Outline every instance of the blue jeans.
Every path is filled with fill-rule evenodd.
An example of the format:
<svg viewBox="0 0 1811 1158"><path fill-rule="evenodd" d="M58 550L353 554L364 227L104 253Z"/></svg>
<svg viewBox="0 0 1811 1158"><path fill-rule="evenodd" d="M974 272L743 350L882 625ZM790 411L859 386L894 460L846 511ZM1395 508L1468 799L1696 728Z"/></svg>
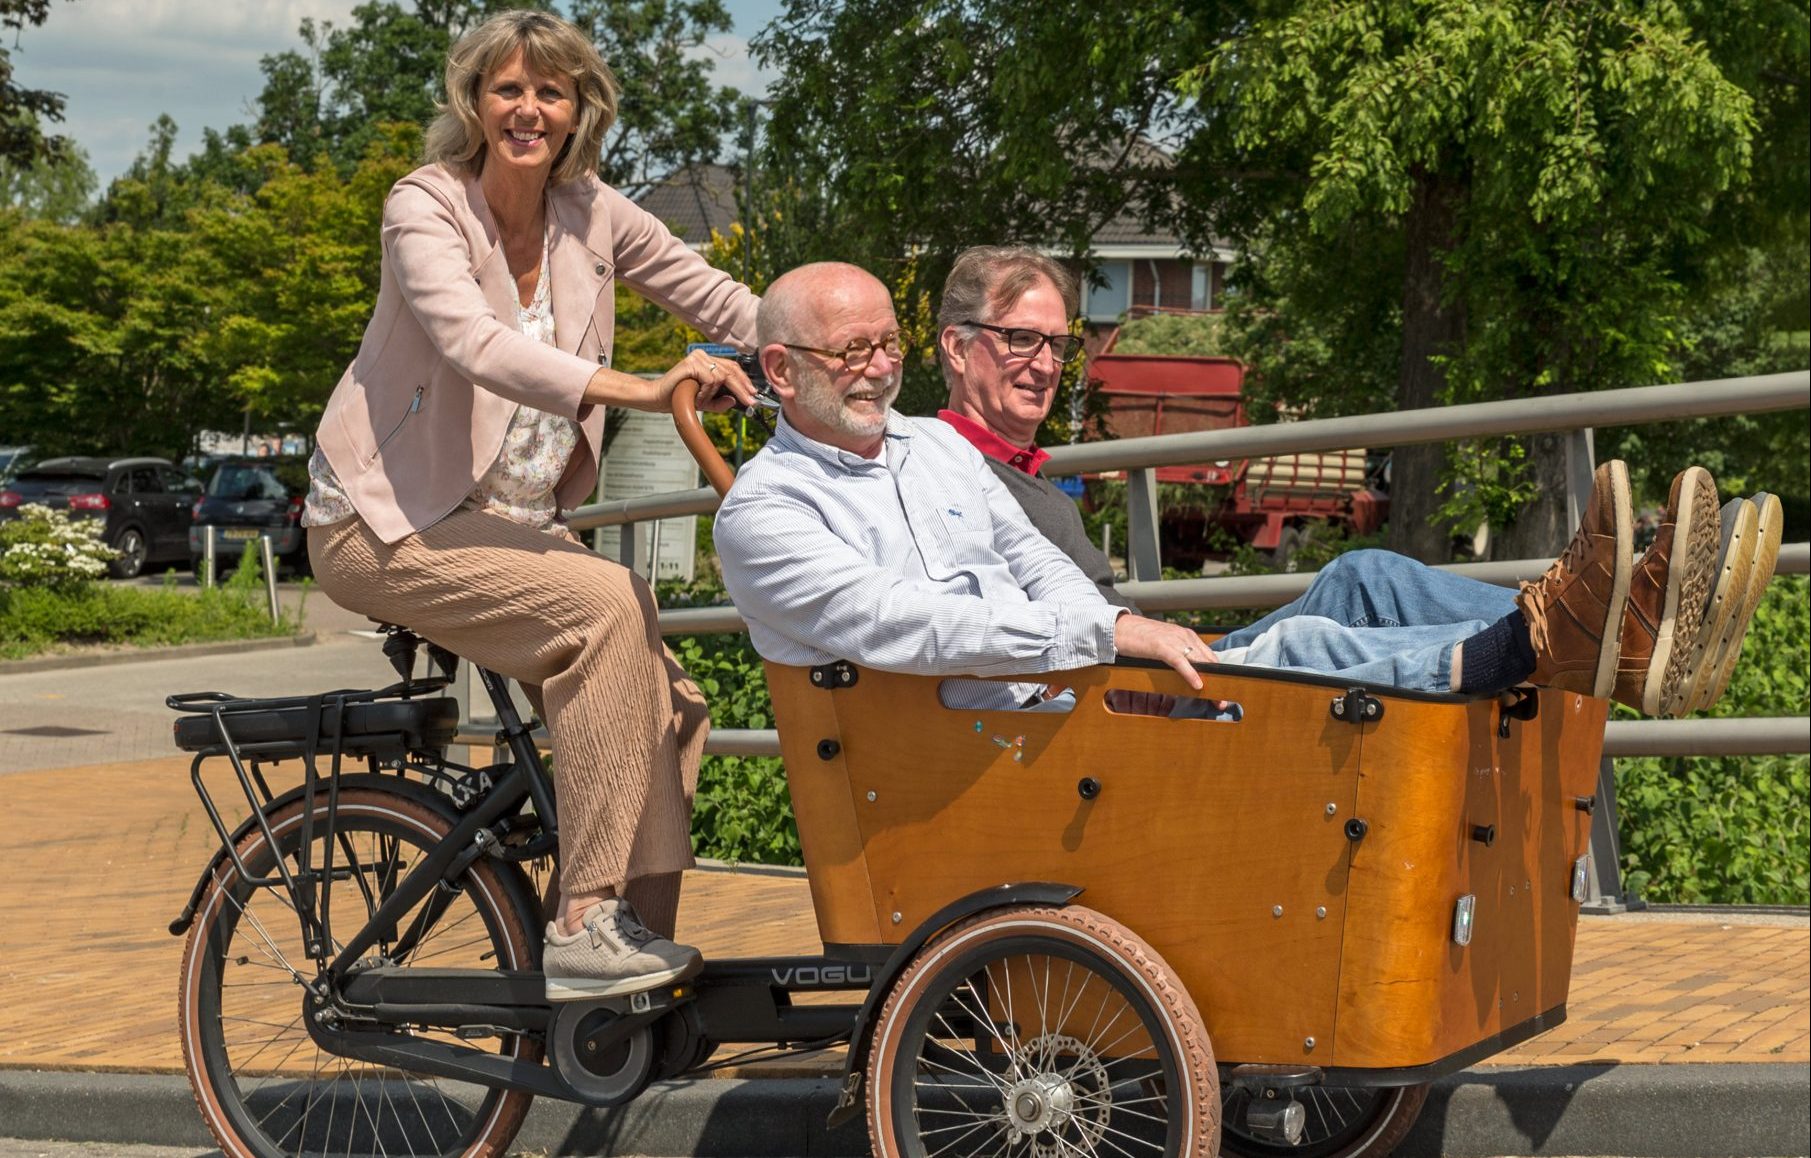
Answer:
<svg viewBox="0 0 1811 1158"><path fill-rule="evenodd" d="M1450 692L1452 647L1494 623L1516 608L1514 591L1441 571L1389 551L1363 550L1340 555L1319 572L1306 593L1263 618L1222 638L1214 647L1221 661L1298 670L1421 691Z"/></svg>

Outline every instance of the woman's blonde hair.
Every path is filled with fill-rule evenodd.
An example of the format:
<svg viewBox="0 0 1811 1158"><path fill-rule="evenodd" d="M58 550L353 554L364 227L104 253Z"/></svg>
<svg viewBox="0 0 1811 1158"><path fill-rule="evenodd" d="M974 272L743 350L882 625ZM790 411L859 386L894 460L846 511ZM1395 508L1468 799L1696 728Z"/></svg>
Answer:
<svg viewBox="0 0 1811 1158"><path fill-rule="evenodd" d="M483 82L520 49L529 68L537 72L565 76L574 84L576 117L572 132L555 162L549 180L554 185L596 170L604 135L616 118L619 88L616 79L592 42L571 23L543 11L517 10L497 14L461 38L448 53L445 72L447 98L425 135L424 158L468 177L482 172L486 146L478 109Z"/></svg>

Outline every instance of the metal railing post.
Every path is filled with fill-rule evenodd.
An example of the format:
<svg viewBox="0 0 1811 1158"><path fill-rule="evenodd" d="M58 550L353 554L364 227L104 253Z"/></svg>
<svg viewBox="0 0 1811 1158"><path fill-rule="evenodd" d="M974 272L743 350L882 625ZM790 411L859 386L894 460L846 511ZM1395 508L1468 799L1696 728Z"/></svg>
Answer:
<svg viewBox="0 0 1811 1158"><path fill-rule="evenodd" d="M263 567L269 612L273 623L278 622L281 617L276 575L276 566L272 541L269 536L260 534L257 540L260 560Z"/></svg>
<svg viewBox="0 0 1811 1158"><path fill-rule="evenodd" d="M216 538L217 528L211 525L204 527L202 565L201 574L196 577L203 588L212 588L216 582Z"/></svg>
<svg viewBox="0 0 1811 1158"><path fill-rule="evenodd" d="M1591 491L1595 467L1593 430L1589 427L1569 432L1566 442L1566 455L1568 527L1577 527L1582 519L1586 503Z"/></svg>
<svg viewBox="0 0 1811 1158"><path fill-rule="evenodd" d="M619 562L632 573L637 571L637 541L639 528L633 523L621 524L619 539Z"/></svg>
<svg viewBox="0 0 1811 1158"><path fill-rule="evenodd" d="M1612 915L1646 908L1645 902L1624 895L1620 879L1619 813L1616 805L1614 759L1605 757L1600 760L1596 809L1593 810L1589 843L1591 870L1587 880L1587 894L1580 911L1598 915Z"/></svg>
<svg viewBox="0 0 1811 1158"><path fill-rule="evenodd" d="M1162 578L1159 536L1159 509L1155 471L1149 467L1127 471L1128 567L1132 581L1154 581Z"/></svg>

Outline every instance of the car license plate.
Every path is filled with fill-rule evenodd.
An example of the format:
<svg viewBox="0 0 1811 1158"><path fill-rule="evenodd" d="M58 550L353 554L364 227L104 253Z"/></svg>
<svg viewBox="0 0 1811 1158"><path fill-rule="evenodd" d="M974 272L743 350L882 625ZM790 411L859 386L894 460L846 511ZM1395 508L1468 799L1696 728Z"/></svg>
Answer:
<svg viewBox="0 0 1811 1158"><path fill-rule="evenodd" d="M223 530L222 534L225 539L232 540L253 540L259 537L259 531L251 528L231 528Z"/></svg>

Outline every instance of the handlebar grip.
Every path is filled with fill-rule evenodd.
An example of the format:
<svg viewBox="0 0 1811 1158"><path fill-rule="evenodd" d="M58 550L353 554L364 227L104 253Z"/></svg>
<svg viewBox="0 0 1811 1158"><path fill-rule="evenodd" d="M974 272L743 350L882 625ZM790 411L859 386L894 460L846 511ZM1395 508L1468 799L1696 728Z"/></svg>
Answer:
<svg viewBox="0 0 1811 1158"><path fill-rule="evenodd" d="M721 497L726 495L735 478L734 471L717 450L700 424L696 402L697 394L703 383L695 379L687 379L680 382L671 393L669 403L674 421L683 442L702 470L708 483Z"/></svg>

